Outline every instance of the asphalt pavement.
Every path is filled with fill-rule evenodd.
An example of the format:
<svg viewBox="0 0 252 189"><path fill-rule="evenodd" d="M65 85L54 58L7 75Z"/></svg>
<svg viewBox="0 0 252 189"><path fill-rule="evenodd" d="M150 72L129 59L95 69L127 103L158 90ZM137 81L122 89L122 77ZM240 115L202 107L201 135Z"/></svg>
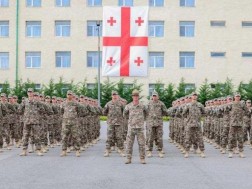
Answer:
<svg viewBox="0 0 252 189"><path fill-rule="evenodd" d="M176 147L172 144L168 143L168 123L164 123L164 149L166 153L164 159L158 158L156 150L154 153L154 157L146 159L147 165L140 164L137 142L135 140L134 150L133 163L128 165L124 164L125 158L120 157L115 151L110 157L103 157L103 153L105 148L106 132L106 123L102 121L101 140L97 144L83 152L79 158L75 157L75 153L71 153L66 157L60 157L60 147L52 148L44 157L39 157L34 154L30 154L26 157L21 157L17 154L21 153L21 149L6 150L0 154L0 189L76 189L157 189L247 189L252 187L252 150L246 145L245 152L246 158L242 159L237 155L230 159L225 155L223 155L211 145L206 144L206 158L204 159L195 154L191 154L186 160Z"/></svg>

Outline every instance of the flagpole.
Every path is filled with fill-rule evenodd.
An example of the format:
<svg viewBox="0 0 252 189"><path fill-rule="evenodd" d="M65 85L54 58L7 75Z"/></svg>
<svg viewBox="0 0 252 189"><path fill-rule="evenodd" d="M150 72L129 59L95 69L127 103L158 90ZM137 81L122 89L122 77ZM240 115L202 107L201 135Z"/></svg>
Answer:
<svg viewBox="0 0 252 189"><path fill-rule="evenodd" d="M96 23L98 35L98 79L97 77L98 81L98 104L100 107L101 100L101 96L100 81L100 58L101 60L100 55L100 21L99 19Z"/></svg>

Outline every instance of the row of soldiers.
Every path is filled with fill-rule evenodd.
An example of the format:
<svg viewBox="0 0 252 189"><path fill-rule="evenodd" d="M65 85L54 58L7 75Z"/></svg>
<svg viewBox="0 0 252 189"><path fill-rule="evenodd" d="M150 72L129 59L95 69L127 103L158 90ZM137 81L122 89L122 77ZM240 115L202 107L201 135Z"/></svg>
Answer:
<svg viewBox="0 0 252 189"><path fill-rule="evenodd" d="M31 88L27 90L28 98L22 98L22 102L18 105L17 100L17 96L10 96L6 97L6 94L2 93L1 95L0 110L0 148L1 152L5 141L7 149L11 150L11 147L15 141L17 147L23 146L23 150L20 156L26 156L29 142L30 141L31 148L29 152L33 152L36 146L37 155L41 156L49 150L48 146L53 147L62 143L62 152L61 156L65 156L73 146L76 151L76 156L80 157L80 150L84 151L87 147L97 143L100 133L100 127L99 116L101 113L101 109L98 105L97 101L83 96L78 97L70 91L67 92L67 99L63 99L55 96L48 96L44 97L44 96L35 92Z"/></svg>
<svg viewBox="0 0 252 189"><path fill-rule="evenodd" d="M232 158L237 146L239 150L239 155L241 158L245 157L243 153L243 146L244 142L251 138L250 134L251 124L251 100L246 101L246 104L242 101L239 93L235 93L234 97L230 96L223 98L211 100L206 102L206 107L205 107L197 101L197 94L193 93L192 95L181 98L173 102L173 106L168 111L171 118L169 127L170 131L169 135L171 143L174 143L179 148L186 159L189 155L189 149L191 148L196 152L200 153L201 157L205 157L204 150L204 141L214 144L215 148L220 149L221 153L225 154L227 149L229 152L228 158ZM201 123L203 118L203 128Z"/></svg>

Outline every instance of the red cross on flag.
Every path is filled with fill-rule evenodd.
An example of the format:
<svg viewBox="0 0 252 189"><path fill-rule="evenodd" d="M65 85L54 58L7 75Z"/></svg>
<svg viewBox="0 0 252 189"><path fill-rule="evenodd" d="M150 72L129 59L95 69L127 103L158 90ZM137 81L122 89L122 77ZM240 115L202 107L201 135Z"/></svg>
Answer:
<svg viewBox="0 0 252 189"><path fill-rule="evenodd" d="M147 76L148 64L148 7L103 7L103 46L102 69L102 76Z"/></svg>

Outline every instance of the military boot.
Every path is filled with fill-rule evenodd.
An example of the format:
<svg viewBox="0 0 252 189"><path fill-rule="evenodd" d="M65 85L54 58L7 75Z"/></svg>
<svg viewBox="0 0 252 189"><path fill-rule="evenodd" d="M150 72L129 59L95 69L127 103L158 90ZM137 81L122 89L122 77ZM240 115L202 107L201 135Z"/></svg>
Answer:
<svg viewBox="0 0 252 189"><path fill-rule="evenodd" d="M20 155L21 156L27 156L27 150L23 150Z"/></svg>
<svg viewBox="0 0 252 189"><path fill-rule="evenodd" d="M34 144L31 144L31 150L30 148L29 153L34 153Z"/></svg>
<svg viewBox="0 0 252 189"><path fill-rule="evenodd" d="M158 155L161 159L162 158L164 157L164 154L160 151L159 150Z"/></svg>
<svg viewBox="0 0 252 189"><path fill-rule="evenodd" d="M41 150L37 150L37 155L39 156L43 156L43 154Z"/></svg>
<svg viewBox="0 0 252 189"><path fill-rule="evenodd" d="M126 162L124 163L127 164L131 164L131 158L127 158Z"/></svg>
<svg viewBox="0 0 252 189"><path fill-rule="evenodd" d="M109 150L105 150L104 157L109 157Z"/></svg>
<svg viewBox="0 0 252 189"><path fill-rule="evenodd" d="M83 146L81 147L80 148L81 151L85 151L85 149Z"/></svg>
<svg viewBox="0 0 252 189"><path fill-rule="evenodd" d="M11 150L11 145L9 145L11 144L7 145L7 150Z"/></svg>
<svg viewBox="0 0 252 189"><path fill-rule="evenodd" d="M206 157L204 151L201 151L200 156L200 157L205 158Z"/></svg>
<svg viewBox="0 0 252 189"><path fill-rule="evenodd" d="M72 152L70 151L72 150L68 147L66 151L68 153Z"/></svg>
<svg viewBox="0 0 252 189"><path fill-rule="evenodd" d="M165 154L164 150L162 148L161 153L164 154Z"/></svg>
<svg viewBox="0 0 252 189"><path fill-rule="evenodd" d="M184 158L188 158L189 157L189 153L190 152L186 151L184 157Z"/></svg>
<svg viewBox="0 0 252 189"><path fill-rule="evenodd" d="M3 151L1 147L0 149L0 153L4 152Z"/></svg>
<svg viewBox="0 0 252 189"><path fill-rule="evenodd" d="M232 158L233 157L233 153L231 152L229 152L228 158Z"/></svg>
<svg viewBox="0 0 252 189"><path fill-rule="evenodd" d="M76 152L76 157L80 157L80 151L78 149Z"/></svg>
<svg viewBox="0 0 252 189"><path fill-rule="evenodd" d="M112 146L111 149L111 151L115 151L115 146Z"/></svg>
<svg viewBox="0 0 252 189"><path fill-rule="evenodd" d="M67 154L66 150L63 150L60 155L62 157L67 156Z"/></svg>
<svg viewBox="0 0 252 189"><path fill-rule="evenodd" d="M150 151L147 152L147 156L148 158L152 157L152 152Z"/></svg>
<svg viewBox="0 0 252 189"><path fill-rule="evenodd" d="M241 153L240 151L239 156L241 158L245 158L245 156L242 151Z"/></svg>
<svg viewBox="0 0 252 189"><path fill-rule="evenodd" d="M146 162L144 158L141 158L140 161L141 164L146 164Z"/></svg>
<svg viewBox="0 0 252 189"><path fill-rule="evenodd" d="M41 152L43 153L47 153L47 151L44 145L42 145L41 148Z"/></svg>

